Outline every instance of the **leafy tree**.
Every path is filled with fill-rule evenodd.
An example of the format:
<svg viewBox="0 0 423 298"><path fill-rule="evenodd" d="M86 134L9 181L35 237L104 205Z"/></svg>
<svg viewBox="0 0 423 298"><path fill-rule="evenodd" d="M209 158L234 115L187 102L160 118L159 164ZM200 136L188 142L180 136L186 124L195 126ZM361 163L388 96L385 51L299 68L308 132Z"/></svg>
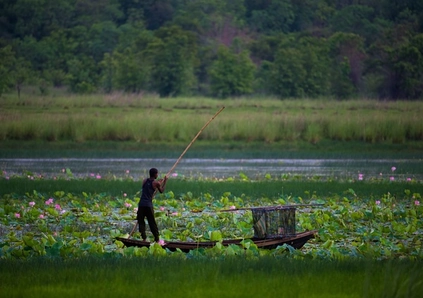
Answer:
<svg viewBox="0 0 423 298"><path fill-rule="evenodd" d="M17 0L13 6L12 15L9 15L9 21L15 24L14 29L14 34L18 37L31 36L37 39L50 35L53 31L71 26L74 14L74 7L70 0Z"/></svg>
<svg viewBox="0 0 423 298"><path fill-rule="evenodd" d="M195 85L194 68L196 50L196 44L195 39L192 33L183 30L177 26L170 26L161 28L155 32L155 39L148 46L147 51L152 63L152 86L153 90L159 93L162 97L179 95L189 93Z"/></svg>
<svg viewBox="0 0 423 298"><path fill-rule="evenodd" d="M341 99L348 98L357 93L360 89L362 84L363 71L366 56L364 50L364 39L360 36L356 34L338 32L331 36L328 40L330 52L330 56L332 57L332 67L330 68L331 78L331 88L332 92L336 97Z"/></svg>
<svg viewBox="0 0 423 298"><path fill-rule="evenodd" d="M226 19L233 19L235 24L240 25L244 24L245 12L244 0L235 0L231 1L221 0L198 0L196 1L186 1L182 8L175 13L175 22L180 25L193 23L192 19L200 27L203 32L209 32L216 26L221 26Z"/></svg>
<svg viewBox="0 0 423 298"><path fill-rule="evenodd" d="M31 79L31 67L30 62L21 57L19 57L13 61L13 64L10 71L10 76L18 94L18 98L20 98L21 90L23 83L25 83L30 77Z"/></svg>
<svg viewBox="0 0 423 298"><path fill-rule="evenodd" d="M0 97L7 89L8 91L10 84L11 86L12 80L11 73L10 73L14 63L15 58L15 54L12 49L11 45L7 45L7 46L0 48Z"/></svg>
<svg viewBox="0 0 423 298"><path fill-rule="evenodd" d="M409 0L400 0L402 1L394 0L381 0L377 1L378 11L380 11L381 16L389 21L399 23L400 16L404 11L409 10L413 14L418 15L422 18L423 8L423 4L421 1Z"/></svg>
<svg viewBox="0 0 423 298"><path fill-rule="evenodd" d="M123 12L124 16L123 21L125 21L120 24L126 23L143 22L148 30L156 30L163 26L172 20L175 10L175 3L180 1L162 0L118 0L120 7Z"/></svg>
<svg viewBox="0 0 423 298"><path fill-rule="evenodd" d="M31 76L32 71L30 62L26 60L22 57L17 57L11 46L7 46L0 49L0 95L5 91L9 89L12 85L15 87L18 94L18 99L20 96L22 86Z"/></svg>
<svg viewBox="0 0 423 298"><path fill-rule="evenodd" d="M43 71L45 79L52 83L56 87L61 86L66 82L66 75L69 71L69 61L75 58L77 54L82 55L87 47L81 46L81 42L76 40L74 36L76 36L80 39L87 35L87 29L81 26L77 26L69 30L59 30L54 32L49 36L41 40L36 48L38 49L37 53L38 57L42 57L39 62L37 67L33 67L39 71Z"/></svg>
<svg viewBox="0 0 423 298"><path fill-rule="evenodd" d="M89 57L85 56L79 56L78 59L75 58L68 61L68 69L67 80L69 84L70 91L77 93L92 93L97 90L98 78L96 65L93 59Z"/></svg>
<svg viewBox="0 0 423 298"><path fill-rule="evenodd" d="M291 1L293 9L294 15L294 20L291 27L291 31L295 32L308 31L318 32L327 27L328 23L335 11L335 9L327 3L329 1L323 0L297 0L295 1Z"/></svg>
<svg viewBox="0 0 423 298"><path fill-rule="evenodd" d="M130 24L135 23L142 22L144 18L144 14L143 3L142 1L134 0L118 0L120 9L122 11L123 15L121 19L118 22L119 25Z"/></svg>
<svg viewBox="0 0 423 298"><path fill-rule="evenodd" d="M399 25L393 30L389 30L383 39L377 40L372 46L369 51L370 56L367 62L366 76L370 83L371 90L380 98L397 99L417 99L422 97L423 64L423 51L422 34L407 36L401 35L403 26Z"/></svg>
<svg viewBox="0 0 423 298"><path fill-rule="evenodd" d="M16 15L14 11L14 7L16 0L12 1L1 0L0 3L0 38L9 40L13 38L14 36L15 29L16 25Z"/></svg>
<svg viewBox="0 0 423 298"><path fill-rule="evenodd" d="M106 92L110 92L113 90L122 90L126 92L137 92L150 89L151 73L151 57L147 50L149 45L153 40L153 36L151 32L146 30L141 23L133 23L123 25L118 29L119 33L119 41L112 54L106 53L101 63L101 76L102 84Z"/></svg>
<svg viewBox="0 0 423 298"><path fill-rule="evenodd" d="M394 94L396 98L416 99L423 97L423 34L419 34L414 36L409 40L400 45L396 54L392 53L391 59L393 60L393 68L397 81L395 82L396 94Z"/></svg>
<svg viewBox="0 0 423 298"><path fill-rule="evenodd" d="M119 8L119 4L118 0L92 0L88 1L84 0L75 0L74 8L75 10L75 24L84 26L88 28L97 23L107 22L107 21L116 23L125 16Z"/></svg>
<svg viewBox="0 0 423 298"><path fill-rule="evenodd" d="M265 65L270 69L266 73L271 76L267 80L271 82L273 92L282 98L293 97L316 97L329 94L330 77L329 73L330 65L327 44L322 40L315 38L305 36L298 38L293 35L288 35L282 39L276 52L274 60L270 65Z"/></svg>
<svg viewBox="0 0 423 298"><path fill-rule="evenodd" d="M174 10L170 0L157 0L153 1L149 0L144 1L146 4L144 8L144 17L146 24L146 28L150 30L154 30L158 29L164 25L168 22L173 19Z"/></svg>
<svg viewBox="0 0 423 298"><path fill-rule="evenodd" d="M212 63L210 71L211 86L212 94L217 97L225 98L229 96L237 96L251 93L253 90L253 83L255 67L251 60L247 51L243 51L238 54L235 53L225 46L220 46L217 55L217 59Z"/></svg>
<svg viewBox="0 0 423 298"><path fill-rule="evenodd" d="M193 31L198 37L199 45L206 47L212 45L217 51L217 45L224 44L229 47L235 38L247 37L246 30L244 30L245 20L245 9L243 0L235 0L231 1L221 0L199 0L195 1L187 1L185 5L179 10L175 14L173 22L185 30Z"/></svg>
<svg viewBox="0 0 423 298"><path fill-rule="evenodd" d="M104 22L93 24L88 33L89 38L87 43L90 50L89 52L96 62L97 63L101 61L105 53L112 53L118 41L119 36L119 32L116 26L113 22L108 21Z"/></svg>
<svg viewBox="0 0 423 298"><path fill-rule="evenodd" d="M307 73L303 61L301 51L297 49L289 47L280 47L275 55L275 60L272 65L270 78L275 94L282 98L295 97L302 97L305 95L303 82Z"/></svg>
<svg viewBox="0 0 423 298"><path fill-rule="evenodd" d="M272 36L262 36L257 39L252 41L249 46L252 56L255 59L260 60L258 61L265 60L270 61L270 62L274 60L275 52L277 51L281 38L284 38L279 35L276 35Z"/></svg>
<svg viewBox="0 0 423 298"><path fill-rule="evenodd" d="M291 27L294 22L294 11L290 0L275 0L270 2L268 6L265 7L265 9L251 11L251 17L249 22L252 27L256 28L258 32L269 33L282 32L287 33L291 31Z"/></svg>
<svg viewBox="0 0 423 298"><path fill-rule="evenodd" d="M120 52L130 47L135 47L139 50L145 50L148 44L152 41L153 35L152 31L146 30L142 22L135 22L131 23L125 24L118 28L118 41L114 49Z"/></svg>
<svg viewBox="0 0 423 298"><path fill-rule="evenodd" d="M330 22L333 33L334 32L355 33L353 34L359 35L365 38L368 43L372 42L378 36L383 32L384 27L388 26L388 24L382 22L376 18L376 14L373 8L365 5L350 5L336 12L332 18Z"/></svg>
<svg viewBox="0 0 423 298"><path fill-rule="evenodd" d="M111 61L112 65L110 65L107 59L108 55L106 54L103 64L108 66L107 71L112 71L112 82L113 89L122 90L126 92L139 92L143 90L147 90L149 87L150 69L151 65L143 52L135 52L129 48L121 53L119 52L114 52ZM111 66L113 70L109 70Z"/></svg>
<svg viewBox="0 0 423 298"><path fill-rule="evenodd" d="M147 89L157 92L162 96L187 94L195 90L203 94L216 93L216 82L225 78L220 73L212 82L210 74L218 69L216 55L221 44L230 47L242 40L237 49L232 48L231 53L239 58L245 46L244 42L249 42L250 59L259 67L255 77L253 90L275 93L282 97L301 96L317 97L331 93L338 98L347 98L355 95L376 96L383 98L421 98L420 48L418 36L423 33L423 1L402 0L194 0L0 0L0 47L7 58L13 52L14 70L2 60L1 88L33 83L31 72L37 73L43 91L51 84L58 86L68 83L70 89L76 92L91 92L101 85L108 91L119 89L131 92ZM225 94L237 94L241 91L225 91Z"/></svg>
<svg viewBox="0 0 423 298"><path fill-rule="evenodd" d="M101 78L102 86L105 92L107 93L111 93L113 89L114 85L113 83L114 79L115 71L114 63L112 55L108 53L106 53L103 60L102 60L100 64L101 70Z"/></svg>
<svg viewBox="0 0 423 298"><path fill-rule="evenodd" d="M330 87L330 77L329 73L331 68L327 44L325 40L312 37L305 37L300 39L299 44L302 50L304 64L304 68L306 71L306 75L304 81L304 91L307 96L314 98L323 95L328 95Z"/></svg>

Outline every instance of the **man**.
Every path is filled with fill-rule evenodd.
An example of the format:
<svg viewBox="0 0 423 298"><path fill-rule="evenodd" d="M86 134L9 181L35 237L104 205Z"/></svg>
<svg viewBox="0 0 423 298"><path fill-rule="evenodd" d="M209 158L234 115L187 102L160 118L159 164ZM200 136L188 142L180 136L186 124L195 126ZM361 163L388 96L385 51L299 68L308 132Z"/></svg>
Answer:
<svg viewBox="0 0 423 298"><path fill-rule="evenodd" d="M156 180L158 176L158 170L155 168L150 168L149 173L150 177L143 180L141 197L138 206L137 218L139 226L139 230L143 241L146 241L146 232L145 219L146 217L151 231L154 237L154 242L159 242L159 233L155 219L153 205L153 198L157 190L161 193L163 193L167 181L167 177L165 175L164 179Z"/></svg>

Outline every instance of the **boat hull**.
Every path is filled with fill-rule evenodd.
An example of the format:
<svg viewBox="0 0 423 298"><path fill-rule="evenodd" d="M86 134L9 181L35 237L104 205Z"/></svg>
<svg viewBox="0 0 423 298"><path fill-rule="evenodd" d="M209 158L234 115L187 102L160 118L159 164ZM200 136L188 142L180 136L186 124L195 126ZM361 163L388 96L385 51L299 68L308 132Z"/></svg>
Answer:
<svg viewBox="0 0 423 298"><path fill-rule="evenodd" d="M307 241L315 237L316 232L318 231L314 230L315 231L308 231L297 234L293 236L288 236L277 238L269 238L261 239L249 238L256 244L258 248L269 249L273 249L284 244L289 245L296 249L302 248ZM215 246L217 242L213 241L209 241L207 242L166 242L162 247L171 250L169 251L174 251L178 249L182 251L187 252L191 250L202 248L210 248ZM142 247L148 247L152 244L147 241L117 237L116 240L123 242L125 246L129 247L133 246ZM223 246L236 245L241 246L243 239L234 239L232 240L224 240L221 242Z"/></svg>

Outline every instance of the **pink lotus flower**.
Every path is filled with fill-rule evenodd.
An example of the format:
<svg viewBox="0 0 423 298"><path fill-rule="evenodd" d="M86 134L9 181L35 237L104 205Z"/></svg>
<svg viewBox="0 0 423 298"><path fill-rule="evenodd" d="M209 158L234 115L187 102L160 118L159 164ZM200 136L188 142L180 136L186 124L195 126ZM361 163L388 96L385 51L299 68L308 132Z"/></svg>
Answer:
<svg viewBox="0 0 423 298"><path fill-rule="evenodd" d="M413 203L417 206L421 205L419 204L421 203L417 200Z"/></svg>
<svg viewBox="0 0 423 298"><path fill-rule="evenodd" d="M375 203L376 205L380 205L380 201L378 199Z"/></svg>
<svg viewBox="0 0 423 298"><path fill-rule="evenodd" d="M44 219L46 217L42 214L40 214L39 217L40 219Z"/></svg>
<svg viewBox="0 0 423 298"><path fill-rule="evenodd" d="M237 207L233 205L231 206L230 207L231 210L235 210L236 208Z"/></svg>
<svg viewBox="0 0 423 298"><path fill-rule="evenodd" d="M358 180L363 180L363 174L359 173L358 176Z"/></svg>
<svg viewBox="0 0 423 298"><path fill-rule="evenodd" d="M164 240L160 239L157 243L162 246L166 244Z"/></svg>
<svg viewBox="0 0 423 298"><path fill-rule="evenodd" d="M61 210L61 206L58 204L56 204L55 207L56 210L60 211Z"/></svg>
<svg viewBox="0 0 423 298"><path fill-rule="evenodd" d="M127 208L131 207L132 205L129 203L125 202L124 206Z"/></svg>
<svg viewBox="0 0 423 298"><path fill-rule="evenodd" d="M15 213L15 218L20 218L21 217L20 213Z"/></svg>
<svg viewBox="0 0 423 298"><path fill-rule="evenodd" d="M123 193L123 197L127 197L127 194L125 193Z"/></svg>
<svg viewBox="0 0 423 298"><path fill-rule="evenodd" d="M96 179L101 179L101 175L97 174L96 177Z"/></svg>
<svg viewBox="0 0 423 298"><path fill-rule="evenodd" d="M393 173L396 169L396 167L394 165L392 168L391 166L391 170Z"/></svg>
<svg viewBox="0 0 423 298"><path fill-rule="evenodd" d="M30 203L29 201L29 206L32 207L35 205L35 202L31 201Z"/></svg>
<svg viewBox="0 0 423 298"><path fill-rule="evenodd" d="M408 181L409 181L413 180L410 178L405 179Z"/></svg>
<svg viewBox="0 0 423 298"><path fill-rule="evenodd" d="M176 173L172 173L172 177L177 177L179 175Z"/></svg>
<svg viewBox="0 0 423 298"><path fill-rule="evenodd" d="M53 204L54 201L53 198L49 198L46 202L45 200L45 204L48 205Z"/></svg>
<svg viewBox="0 0 423 298"><path fill-rule="evenodd" d="M164 211L165 209L166 208L162 206L158 209L160 209L160 211Z"/></svg>
<svg viewBox="0 0 423 298"><path fill-rule="evenodd" d="M392 175L390 178L390 181L394 181L395 179Z"/></svg>
<svg viewBox="0 0 423 298"><path fill-rule="evenodd" d="M126 170L126 174L129 174L131 172L128 170Z"/></svg>

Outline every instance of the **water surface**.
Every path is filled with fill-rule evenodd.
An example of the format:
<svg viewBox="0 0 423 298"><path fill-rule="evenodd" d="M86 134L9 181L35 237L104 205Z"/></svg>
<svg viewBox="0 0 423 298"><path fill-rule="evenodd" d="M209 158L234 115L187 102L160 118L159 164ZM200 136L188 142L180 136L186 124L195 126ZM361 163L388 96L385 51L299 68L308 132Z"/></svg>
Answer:
<svg viewBox="0 0 423 298"><path fill-rule="evenodd" d="M174 175L185 177L224 178L231 177L239 177L241 173L252 179L257 179L265 175L270 175L274 177L280 177L284 175L299 175L305 177L319 176L324 177L331 177L337 179L357 179L360 175L363 179L376 178L405 179L409 178L423 180L423 160L417 159L280 159L211 159L187 158L180 161L172 173ZM168 172L175 163L177 159L142 158L4 158L0 158L0 168L5 176L10 177L14 175L41 175L47 178L60 177L65 169L69 169L73 175L80 178L89 177L101 177L113 175L119 178L129 176L135 179L140 179L146 176L149 168L156 167L163 174Z"/></svg>

